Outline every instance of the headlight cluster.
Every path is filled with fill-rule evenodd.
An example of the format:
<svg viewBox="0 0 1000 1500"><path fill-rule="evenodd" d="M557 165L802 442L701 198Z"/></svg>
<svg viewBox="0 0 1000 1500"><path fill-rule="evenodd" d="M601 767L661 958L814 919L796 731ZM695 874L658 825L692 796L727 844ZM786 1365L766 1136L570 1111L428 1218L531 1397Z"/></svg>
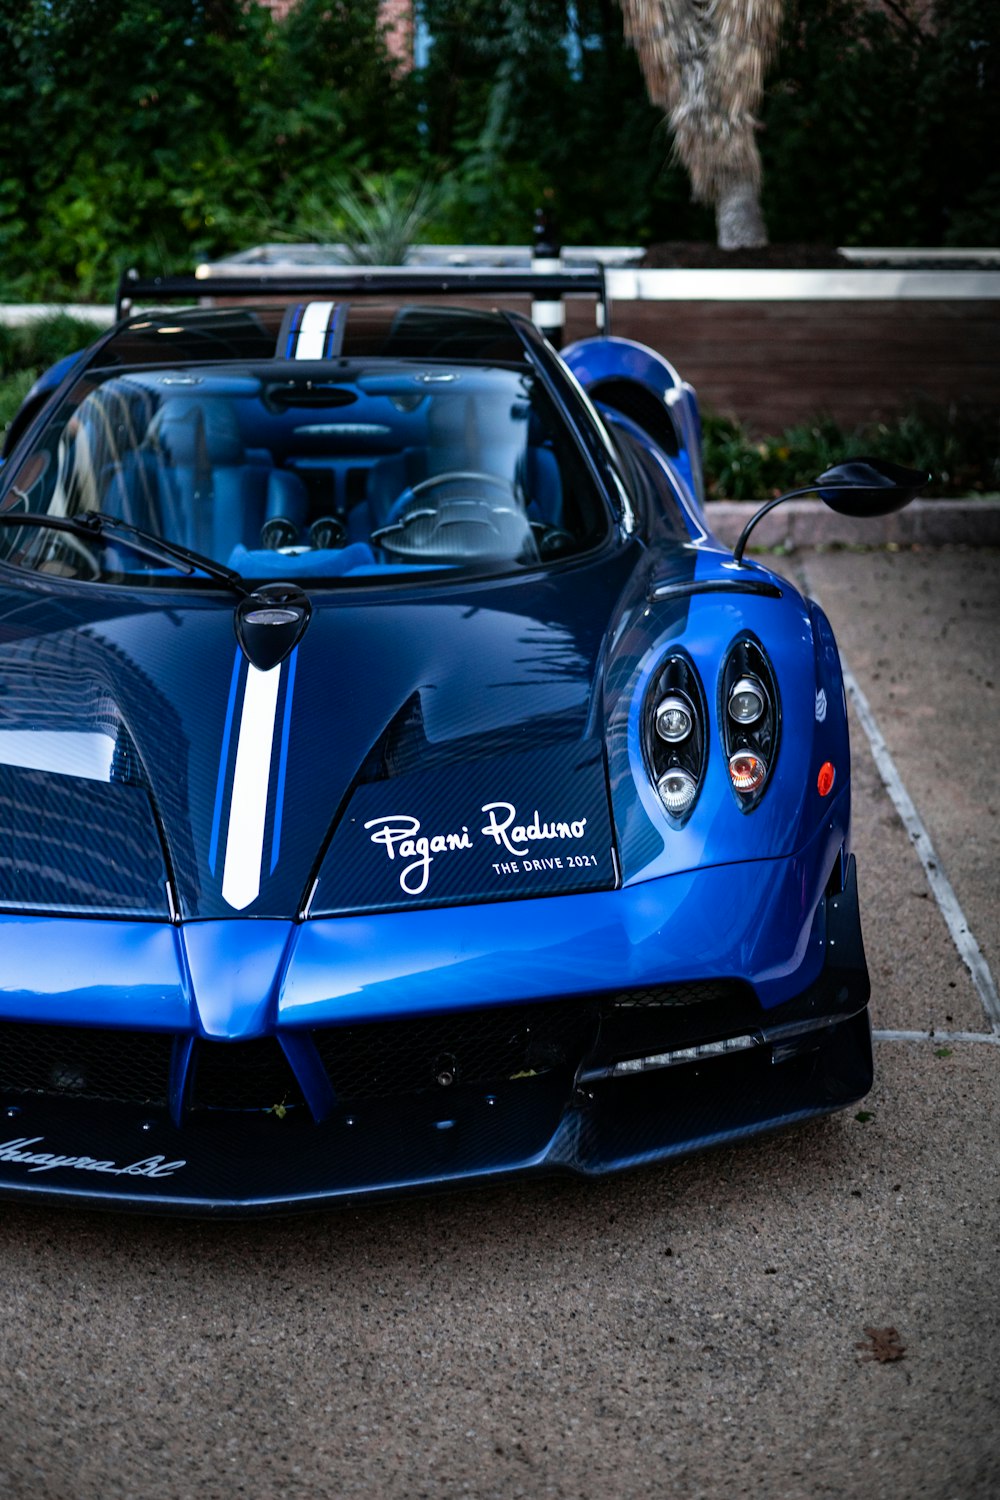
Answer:
<svg viewBox="0 0 1000 1500"><path fill-rule="evenodd" d="M665 662L651 685L647 702L652 710L645 715L645 746L647 762L659 796L669 816L680 825L687 818L696 801L704 773L707 754L706 714L704 694L695 669L685 656L676 653Z"/></svg>
<svg viewBox="0 0 1000 1500"><path fill-rule="evenodd" d="M720 681L719 716L731 783L741 806L745 811L755 806L765 786L777 749L779 723L777 694L772 671L760 646L753 639L743 638L732 647L726 660Z"/></svg>
<svg viewBox="0 0 1000 1500"><path fill-rule="evenodd" d="M703 690L696 669L686 656L676 652L667 659L649 686L644 713L644 746L649 772L669 819L681 825L694 807L703 781L708 752L708 718ZM751 638L741 638L728 651L719 682L718 721L732 789L742 810L750 811L762 796L777 750L780 719L775 678L761 646Z"/></svg>

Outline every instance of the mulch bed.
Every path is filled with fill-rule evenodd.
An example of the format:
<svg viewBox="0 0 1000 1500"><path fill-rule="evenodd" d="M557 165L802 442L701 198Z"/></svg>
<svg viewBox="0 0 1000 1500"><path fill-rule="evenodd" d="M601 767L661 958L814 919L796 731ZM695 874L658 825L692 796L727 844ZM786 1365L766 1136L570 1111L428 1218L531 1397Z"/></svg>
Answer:
<svg viewBox="0 0 1000 1500"><path fill-rule="evenodd" d="M834 247L810 244L774 244L754 249L724 250L709 242L676 241L654 244L647 249L642 265L649 268L710 269L827 269L844 268L850 264Z"/></svg>
<svg viewBox="0 0 1000 1500"><path fill-rule="evenodd" d="M808 243L773 244L755 249L725 250L710 242L675 241L656 244L649 247L641 264L649 268L705 269L754 269L799 270L904 268L880 258L874 251L860 260L843 257L835 247ZM971 249L967 256L942 262L929 252L928 257L906 261L905 270L936 269L966 270L982 268L984 263Z"/></svg>

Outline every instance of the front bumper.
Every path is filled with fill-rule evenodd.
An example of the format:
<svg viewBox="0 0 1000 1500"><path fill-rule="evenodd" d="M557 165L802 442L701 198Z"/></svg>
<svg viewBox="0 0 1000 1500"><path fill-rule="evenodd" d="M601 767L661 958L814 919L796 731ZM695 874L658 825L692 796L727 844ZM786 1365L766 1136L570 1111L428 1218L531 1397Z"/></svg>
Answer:
<svg viewBox="0 0 1000 1500"><path fill-rule="evenodd" d="M145 1033L144 1067L156 1075L157 1047L166 1048L166 1080L142 1085L143 1098L94 1097L109 1051L127 1046L125 1034L91 1028L77 1055L41 1056L37 1047L11 1071L17 1046L69 1029L4 1025L0 1047L0 1193L118 1208L221 1216L302 1209L336 1200L549 1170L596 1176L729 1142L845 1107L866 1094L872 1078L868 993L852 859L842 893L821 899L801 938L800 991L769 1007L744 979L663 980L598 988L528 1005L433 1012L346 1025L279 1030L242 1042L242 1073L219 1063L230 1043L187 1034Z"/></svg>

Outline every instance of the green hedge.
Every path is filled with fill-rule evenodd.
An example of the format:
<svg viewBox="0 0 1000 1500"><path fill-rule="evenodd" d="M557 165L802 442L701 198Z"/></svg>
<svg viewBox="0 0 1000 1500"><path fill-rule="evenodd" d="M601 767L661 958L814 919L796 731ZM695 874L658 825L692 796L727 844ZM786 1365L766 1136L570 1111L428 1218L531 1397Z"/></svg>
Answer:
<svg viewBox="0 0 1000 1500"><path fill-rule="evenodd" d="M85 347L98 336L99 330L92 322L75 319L65 314L49 318L34 320L22 326L10 327L0 324L0 430L6 428L39 375L65 356Z"/></svg>

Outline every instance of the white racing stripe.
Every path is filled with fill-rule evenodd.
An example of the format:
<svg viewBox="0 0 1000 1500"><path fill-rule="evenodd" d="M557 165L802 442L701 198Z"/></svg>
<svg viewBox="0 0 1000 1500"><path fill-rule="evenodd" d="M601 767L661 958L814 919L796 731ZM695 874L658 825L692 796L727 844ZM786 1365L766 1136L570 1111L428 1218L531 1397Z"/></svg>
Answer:
<svg viewBox="0 0 1000 1500"><path fill-rule="evenodd" d="M230 811L222 889L223 898L235 909L242 910L256 898L260 889L264 838L278 694L281 672L280 665L264 673L249 664L241 718Z"/></svg>
<svg viewBox="0 0 1000 1500"><path fill-rule="evenodd" d="M295 359L300 360L319 360L323 358L329 323L336 304L331 302L311 302L305 308L295 350Z"/></svg>
<svg viewBox="0 0 1000 1500"><path fill-rule="evenodd" d="M866 735L880 777L920 860L933 895L945 921L957 950L970 973L974 987L995 1033L1000 1034L1000 998L990 969L969 926L955 891L943 869L926 828L899 774L867 700L841 652L841 664L846 691ZM805 592L816 599L804 568L799 573Z"/></svg>

